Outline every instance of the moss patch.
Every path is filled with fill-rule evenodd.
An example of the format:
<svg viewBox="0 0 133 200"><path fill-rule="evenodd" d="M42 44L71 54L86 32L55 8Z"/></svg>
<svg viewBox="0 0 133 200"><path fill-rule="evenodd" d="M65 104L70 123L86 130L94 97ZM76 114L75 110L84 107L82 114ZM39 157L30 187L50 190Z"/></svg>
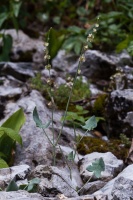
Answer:
<svg viewBox="0 0 133 200"><path fill-rule="evenodd" d="M82 154L80 155L84 155L94 152L99 152L103 153L107 152L111 152L119 159L125 160L127 156L129 149L129 148L124 145L121 140L111 140L108 142L102 140L98 138L94 138L86 136L85 136L78 145L77 148L78 153Z"/></svg>

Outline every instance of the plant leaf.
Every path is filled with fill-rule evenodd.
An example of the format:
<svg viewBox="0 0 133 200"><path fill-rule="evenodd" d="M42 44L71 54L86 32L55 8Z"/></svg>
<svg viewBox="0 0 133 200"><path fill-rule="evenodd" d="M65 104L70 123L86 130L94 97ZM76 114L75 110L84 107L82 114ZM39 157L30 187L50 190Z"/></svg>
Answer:
<svg viewBox="0 0 133 200"><path fill-rule="evenodd" d="M72 151L68 154L67 159L70 161L74 161L75 157L74 156L74 152Z"/></svg>
<svg viewBox="0 0 133 200"><path fill-rule="evenodd" d="M2 12L0 15L0 29L2 25L8 17L8 12Z"/></svg>
<svg viewBox="0 0 133 200"><path fill-rule="evenodd" d="M45 124L44 125L39 117L36 106L33 111L33 118L35 122L37 127L45 129L48 128L51 122L51 120Z"/></svg>
<svg viewBox="0 0 133 200"><path fill-rule="evenodd" d="M0 157L0 168L8 168L9 167L7 163L2 159Z"/></svg>
<svg viewBox="0 0 133 200"><path fill-rule="evenodd" d="M15 17L18 17L19 12L22 2L21 1L17 2L16 1L12 1L11 3L13 12Z"/></svg>
<svg viewBox="0 0 133 200"><path fill-rule="evenodd" d="M105 165L103 159L104 158L101 158L97 160L92 163L93 164L89 166L85 169L91 172L94 172L94 174L98 179L101 175L101 172L105 170Z"/></svg>
<svg viewBox="0 0 133 200"><path fill-rule="evenodd" d="M21 137L17 132L10 128L0 127L0 136L2 132L2 135L4 131L4 134L8 135L9 137L17 142L22 145L22 138Z"/></svg>
<svg viewBox="0 0 133 200"><path fill-rule="evenodd" d="M28 192L32 190L33 190L34 186L39 184L41 180L39 178L35 178L31 180L30 179L27 190Z"/></svg>
<svg viewBox="0 0 133 200"><path fill-rule="evenodd" d="M26 119L25 118L24 113L22 109L22 108L18 110L14 113L3 123L1 127L5 127L10 128L17 132L19 132L22 126L25 122Z"/></svg>
<svg viewBox="0 0 133 200"><path fill-rule="evenodd" d="M82 126L82 128L88 130L89 131L94 129L97 125L98 120L97 120L95 116L90 117L87 121L86 121L84 126Z"/></svg>
<svg viewBox="0 0 133 200"><path fill-rule="evenodd" d="M6 187L6 192L14 191L18 191L19 189L15 181L13 179L9 184L7 188Z"/></svg>

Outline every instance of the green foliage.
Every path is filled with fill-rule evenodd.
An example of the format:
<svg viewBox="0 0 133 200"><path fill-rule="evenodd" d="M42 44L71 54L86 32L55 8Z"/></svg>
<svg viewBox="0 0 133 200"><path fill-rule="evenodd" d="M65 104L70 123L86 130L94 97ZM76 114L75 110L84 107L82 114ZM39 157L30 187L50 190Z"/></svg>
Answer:
<svg viewBox="0 0 133 200"><path fill-rule="evenodd" d="M86 125L82 126L82 128L88 130L86 131L90 131L97 127L97 124L100 119L104 119L102 118L100 118L94 116L90 117L86 122L85 120L85 124Z"/></svg>
<svg viewBox="0 0 133 200"><path fill-rule="evenodd" d="M88 111L83 109L83 107L81 106L76 105L76 108L75 112L69 111L67 113L67 117L66 115L65 119L68 123L73 125L74 123L75 125L80 127L82 123L83 124L84 124L86 119L85 115L88 114ZM64 118L65 117L62 117L62 121Z"/></svg>
<svg viewBox="0 0 133 200"><path fill-rule="evenodd" d="M50 57L50 60L52 60L56 55L61 48L65 38L65 32L67 31L57 31L52 28L49 30L47 35L48 39L47 39L49 43L48 48L49 53Z"/></svg>
<svg viewBox="0 0 133 200"><path fill-rule="evenodd" d="M18 29L18 24L17 20L19 13L22 2L21 1L17 1L13 0L7 1L6 0L4 1L2 0L2 6L0 8L0 29L4 28L4 29L8 28L8 24L12 23L15 28L17 32ZM12 45L12 39L10 35L5 35L3 31L0 36L2 38L0 54L0 61L8 61L10 60L9 55L11 51Z"/></svg>
<svg viewBox="0 0 133 200"><path fill-rule="evenodd" d="M22 126L25 122L25 117L22 109L20 109L13 114L1 125L0 130L0 156L4 161L2 161L1 159L1 163L0 168L3 168L3 164L6 168L8 166L3 162L7 162L9 166L10 165L12 164L12 158L13 160L12 154L15 149L15 145L17 141L21 146L22 144L22 139L20 135L19 136L19 132Z"/></svg>
<svg viewBox="0 0 133 200"><path fill-rule="evenodd" d="M6 189L6 192L14 191L18 191L19 189L19 188L14 180L12 180L9 184Z"/></svg>
<svg viewBox="0 0 133 200"><path fill-rule="evenodd" d="M128 137L124 134L120 134L120 138L121 142L126 146L124 147L128 147L128 149L131 145L131 140L130 142L129 138L126 138Z"/></svg>
<svg viewBox="0 0 133 200"><path fill-rule="evenodd" d="M100 178L101 174L101 172L105 170L105 165L103 159L104 158L101 158L97 160L92 163L93 164L89 166L85 169L87 170L94 173L94 175L98 178Z"/></svg>
<svg viewBox="0 0 133 200"><path fill-rule="evenodd" d="M1 34L3 44L0 55L0 61L9 61L9 55L11 51L12 45L12 39L10 35L7 35Z"/></svg>
<svg viewBox="0 0 133 200"><path fill-rule="evenodd" d="M97 116L101 116L104 117L105 115L105 108L106 102L107 94L100 94L95 101L92 109L92 113Z"/></svg>
<svg viewBox="0 0 133 200"><path fill-rule="evenodd" d="M35 106L33 113L33 118L35 122L37 127L45 129L48 128L51 122L51 120L47 123L45 124L44 125L39 117L36 107Z"/></svg>
<svg viewBox="0 0 133 200"><path fill-rule="evenodd" d="M131 55L133 55L133 51L131 49L130 51L129 44L130 46L133 39L132 38L132 33L133 29L132 27L133 13L132 0L126 0L128 1L121 0L117 0L119 1L113 2L114 1L103 2L101 8L102 8L100 12L99 17L100 18L99 23L100 27L96 37L95 44L100 46L100 48L109 51L107 50L112 50L116 49L118 53L124 49L127 49ZM103 8L107 7L106 8L106 9Z"/></svg>
<svg viewBox="0 0 133 200"><path fill-rule="evenodd" d="M82 80L82 78L78 78L80 79L77 79L75 85L73 89L73 93L71 99L71 105L69 107L69 111L70 109L75 107L72 102L79 101L77 100L85 99L90 97L90 93L89 86L87 83L83 83ZM59 87L55 88L53 88L52 92L51 90L51 94L54 98L55 103L58 107L60 109L65 109L67 101L69 97L70 89L70 87L65 84L61 84ZM41 80L41 75L39 74L37 74L36 77L32 78L31 83L31 87L38 90L42 92L42 93L48 101L49 100L50 100L49 92L49 88L48 85Z"/></svg>
<svg viewBox="0 0 133 200"><path fill-rule="evenodd" d="M33 192L31 193L36 192L37 192L37 187L40 182L40 179L39 178L35 178L31 180L30 180L27 185L20 185L19 188L14 180L11 181L6 189L7 193L8 192L12 191L25 190L29 192Z"/></svg>

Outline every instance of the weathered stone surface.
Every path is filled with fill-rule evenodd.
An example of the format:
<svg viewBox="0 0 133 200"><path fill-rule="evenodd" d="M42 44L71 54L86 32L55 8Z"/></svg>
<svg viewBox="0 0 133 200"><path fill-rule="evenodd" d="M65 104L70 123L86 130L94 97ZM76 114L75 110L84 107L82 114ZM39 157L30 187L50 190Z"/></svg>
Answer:
<svg viewBox="0 0 133 200"><path fill-rule="evenodd" d="M96 195L100 194L103 195L108 195L108 200L129 200L133 199L133 193L132 189L133 185L133 164L125 168L118 176L107 183L103 188L93 194Z"/></svg>
<svg viewBox="0 0 133 200"><path fill-rule="evenodd" d="M118 160L113 154L109 152L105 153L100 153L94 152L90 154L88 154L82 158L79 162L79 168L81 176L84 182L85 182L92 176L92 172L90 172L86 170L87 166L91 165L95 160L100 158L102 157L104 161L105 165L105 172L104 170L101 174L101 177L99 179L104 181L106 182L110 180L118 174L122 170L123 166L123 162L122 160ZM91 180L91 181L98 180L94 175Z"/></svg>
<svg viewBox="0 0 133 200"><path fill-rule="evenodd" d="M16 62L16 61L21 62L32 62L38 63L43 62L44 58L44 44L43 40L39 39L33 39L31 38L22 31L20 29L18 32L14 29L7 29L9 30L5 30L4 34L8 34L11 35L12 39L13 39L13 43L11 59Z"/></svg>
<svg viewBox="0 0 133 200"><path fill-rule="evenodd" d="M21 191L6 192L0 192L0 200L44 200L44 199L40 194L34 193L30 193L26 191L22 191L20 190Z"/></svg>
<svg viewBox="0 0 133 200"><path fill-rule="evenodd" d="M0 85L0 94L1 98L6 99L16 99L17 98L18 99L22 93L22 89L18 87L17 88L7 87L1 87Z"/></svg>
<svg viewBox="0 0 133 200"><path fill-rule="evenodd" d="M64 51L66 50L60 50L55 58L53 59L52 64L53 68L54 68L58 71L65 71L65 72L69 70L72 65L74 64L78 57L74 54L69 54Z"/></svg>
<svg viewBox="0 0 133 200"><path fill-rule="evenodd" d="M18 166L12 166L14 167L0 169L0 187L3 189L5 189L5 185L6 187L12 179L17 180L15 181L20 180L24 180L30 171L30 166L26 165L20 165Z"/></svg>
<svg viewBox="0 0 133 200"><path fill-rule="evenodd" d="M61 171L59 168L52 166L38 165L31 173L31 177L37 177L41 178L41 181L39 185L39 189L40 193L44 196L48 196L50 197L55 196L59 193L61 193L68 197L74 197L78 196L77 192L75 191L77 186L78 186L76 181L72 182L74 181L70 179L70 174L66 173L66 172L62 167Z"/></svg>
<svg viewBox="0 0 133 200"><path fill-rule="evenodd" d="M133 135L133 89L126 89L124 90L116 90L112 92L111 93L108 100L108 103L106 111L108 126L108 135L118 137L121 133L125 134L130 137Z"/></svg>
<svg viewBox="0 0 133 200"><path fill-rule="evenodd" d="M105 182L103 181L97 180L99 181L96 181L90 182L86 184L85 185L81 191L80 192L80 196L81 194L84 195L90 194L88 195L92 194L103 187L105 184Z"/></svg>
<svg viewBox="0 0 133 200"><path fill-rule="evenodd" d="M19 63L5 62L1 62L0 65L0 70L1 74L6 75L10 75L14 77L19 80L24 81L25 81L29 78L34 76L33 70L32 66L33 68L33 64L31 63Z"/></svg>
<svg viewBox="0 0 133 200"><path fill-rule="evenodd" d="M109 54L94 50L87 50L85 54L86 61L81 65L82 73L83 75L94 80L97 79L109 80L110 76L116 72L116 67L123 66L129 64L129 65L132 64L132 61L130 56L125 52L124 52L120 54ZM78 62L77 63L76 63L70 68L69 73L74 74L76 73Z"/></svg>

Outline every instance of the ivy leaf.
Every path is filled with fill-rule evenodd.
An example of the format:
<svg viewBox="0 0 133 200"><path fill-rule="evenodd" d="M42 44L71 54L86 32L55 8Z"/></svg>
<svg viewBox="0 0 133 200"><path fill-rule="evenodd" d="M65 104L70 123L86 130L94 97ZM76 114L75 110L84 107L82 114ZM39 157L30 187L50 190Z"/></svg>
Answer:
<svg viewBox="0 0 133 200"><path fill-rule="evenodd" d="M98 118L97 120L95 116L93 116L91 117L86 121L84 126L82 126L82 128L88 130L88 131L92 130L96 127L97 127Z"/></svg>
<svg viewBox="0 0 133 200"><path fill-rule="evenodd" d="M98 179L101 175L101 172L105 170L105 165L103 159L104 158L101 158L97 160L92 163L92 165L89 165L86 169L87 171L94 172L94 174Z"/></svg>
<svg viewBox="0 0 133 200"><path fill-rule="evenodd" d="M33 118L35 122L37 127L45 129L48 128L51 122L51 120L45 124L44 125L39 117L37 110L37 109L35 106L33 113Z"/></svg>
<svg viewBox="0 0 133 200"><path fill-rule="evenodd" d="M6 187L6 192L14 191L18 191L19 189L17 185L13 179L9 184L7 188Z"/></svg>

